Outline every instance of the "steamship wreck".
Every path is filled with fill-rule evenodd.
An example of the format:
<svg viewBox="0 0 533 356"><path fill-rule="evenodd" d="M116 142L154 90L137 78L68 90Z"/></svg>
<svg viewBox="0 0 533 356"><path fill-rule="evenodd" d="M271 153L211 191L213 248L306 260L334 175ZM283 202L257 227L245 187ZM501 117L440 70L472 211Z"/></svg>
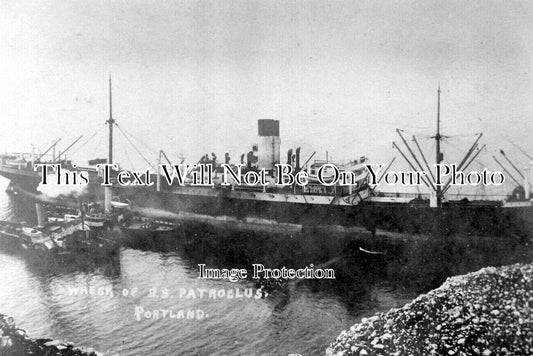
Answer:
<svg viewBox="0 0 533 356"><path fill-rule="evenodd" d="M238 185L224 186L216 182L213 187L201 187L189 185L168 185L159 171L155 176L156 190L138 189L128 197L133 201L162 210L181 214L180 218L229 226L259 226L297 232L307 229L322 229L338 231L357 231L361 229L374 233L378 230L406 233L421 233L495 235L508 234L529 238L533 230L533 203L529 196L530 186L526 179L523 186L518 183L512 194L504 200L447 200L446 194L450 187L450 182L443 186L437 185L428 178L424 182L431 191L429 199L404 195L383 195L369 184L366 157L355 159L344 165L336 164L340 171L352 172L356 179L349 185L335 184L328 187L313 180L319 167L332 162L316 160L311 163L314 153L301 164L300 149L287 152L286 163L292 165L294 173L304 169L311 179L307 186L292 185L288 186L254 186ZM273 181L277 162L281 164L279 120L258 120L258 142L246 156L246 163L243 154L240 161L250 169L265 169ZM428 171L429 166L421 150L418 158L398 130L402 140L412 155L411 160L394 144L400 153L414 170L426 171L420 161L425 162ZM485 146L478 146L480 134L457 168L466 171ZM440 132L440 91L439 87L437 110L437 131L434 137L436 144L436 164L444 160L440 147L443 137ZM202 162L209 162L208 157L203 157ZM121 194L128 195L126 187ZM215 158L210 163L216 166ZM226 154L225 163L229 163Z"/></svg>
<svg viewBox="0 0 533 356"><path fill-rule="evenodd" d="M251 151L241 157L241 163L245 166L241 172L265 170L269 185L252 185L238 184L234 181L229 185L222 185L222 167L215 160L204 156L199 162L213 165L213 186L204 187L191 184L180 185L175 182L169 185L160 170L155 176L155 190L127 187L117 187L119 195L125 197L134 202L162 210L181 214L179 218L207 222L212 224L243 225L297 231L306 226L321 224L328 225L354 225L354 215L350 213L353 208L369 197L371 192L367 182L366 157L361 157L343 165L334 165L342 172L351 172L353 176L352 184L344 186L337 184L326 186L315 181L318 169L323 165L330 162L316 160L309 164L313 155L301 164L300 149L289 150L286 163L293 167L293 173L306 169L309 175L309 184L302 186L294 184L284 186L275 184L275 165L281 162L280 145L279 120L258 120L258 144L253 146ZM333 178L331 170L324 169L324 180ZM224 163L234 168L226 154Z"/></svg>
<svg viewBox="0 0 533 356"><path fill-rule="evenodd" d="M350 185L337 184L328 186L312 181L318 169L328 162L316 160L311 163L312 155L302 165L299 149L287 153L287 163L292 165L295 172L306 169L310 178L309 185L276 186L272 184L265 186L234 185L226 186L220 184L220 177L215 174L213 187L169 184L159 171L155 178L155 189L123 187L118 188L119 194L138 204L178 214L177 218L225 226L250 226L258 228L298 232L308 229L321 229L339 231L365 231L373 233L377 230L421 234L437 232L447 234L461 233L483 235L508 233L527 237L533 230L532 220L533 206L521 186L514 190L520 193L505 201L474 200L448 201L444 199L446 188L436 187L430 199L405 195L386 195L378 193L369 183L369 175L365 167L368 162L364 156L343 165L336 165L340 171L354 172L355 181ZM258 143L241 161L249 169L264 168L270 178L274 181L275 164L280 162L279 122L275 120L258 120ZM472 150L469 160L480 150ZM201 162L209 162L205 156ZM215 167L214 172L221 171Z"/></svg>
<svg viewBox="0 0 533 356"><path fill-rule="evenodd" d="M374 232L378 230L413 233L430 233L437 232L447 234L459 233L489 235L506 233L527 237L533 232L533 204L528 194L530 190L528 183L521 187L517 187L509 199L503 200L454 201L444 199L448 186L441 187L428 180L424 181L431 191L430 199L403 195L383 195L369 184L365 157L361 157L343 165L336 165L341 171L350 172L357 178L349 185L336 184L327 186L313 181L318 169L327 164L335 162L315 160L311 162L314 154L302 163L299 147L281 160L279 120L258 120L258 142L247 155L241 156L241 161L248 170L266 169L270 180L274 179L276 163L289 163L295 172L304 170L309 174L310 182L307 186L291 185L221 185L217 174L213 186L167 184L160 170L151 173L151 181L158 182L153 186L121 186L117 184L104 188L105 209L111 213L113 195L129 200L137 211L147 216L174 220L198 222L232 228L287 232L300 232L306 229L349 229ZM3 156L0 174L10 179L12 185L19 185L23 188L34 187L35 177L21 179L29 169L18 166L18 173L11 167L7 167ZM113 128L118 125L112 116L111 87L110 81L109 94L110 117L107 121L109 132L109 150L108 163L113 163ZM465 170L484 147L478 148L478 138L459 166ZM437 132L434 137L437 145L436 163L442 163L442 154L440 148L440 92L439 88ZM402 151L395 145L413 169L423 168L405 140L400 134L416 162L412 163ZM213 172L220 172L220 167L214 156L212 160L204 156L199 162L213 165ZM172 164L163 151L160 151L159 162L164 158ZM223 162L232 165L227 154ZM422 157L428 168L427 159Z"/></svg>

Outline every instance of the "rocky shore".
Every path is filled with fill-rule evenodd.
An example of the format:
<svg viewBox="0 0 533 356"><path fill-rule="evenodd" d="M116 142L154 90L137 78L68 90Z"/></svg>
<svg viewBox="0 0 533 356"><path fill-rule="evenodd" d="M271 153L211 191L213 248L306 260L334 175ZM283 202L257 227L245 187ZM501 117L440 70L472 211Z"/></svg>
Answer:
<svg viewBox="0 0 533 356"><path fill-rule="evenodd" d="M327 356L375 355L533 355L533 264L517 264L498 268L490 267L465 275L448 278L442 286L426 294L420 296L400 309L393 309L385 313L380 313L368 318L363 318L361 322L342 332L326 351Z"/></svg>
<svg viewBox="0 0 533 356"><path fill-rule="evenodd" d="M42 356L94 356L103 355L90 348L86 348L82 346L76 347L73 343L49 339L38 339L30 338L23 329L17 327L13 318L0 313L0 356L25 356L29 355Z"/></svg>

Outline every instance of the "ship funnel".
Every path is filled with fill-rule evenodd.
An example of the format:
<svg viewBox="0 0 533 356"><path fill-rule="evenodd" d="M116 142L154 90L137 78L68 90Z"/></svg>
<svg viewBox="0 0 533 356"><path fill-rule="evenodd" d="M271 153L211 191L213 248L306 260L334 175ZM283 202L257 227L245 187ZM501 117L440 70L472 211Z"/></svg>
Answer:
<svg viewBox="0 0 533 356"><path fill-rule="evenodd" d="M295 151L295 165L296 171L297 173L300 169L300 147L298 147Z"/></svg>
<svg viewBox="0 0 533 356"><path fill-rule="evenodd" d="M279 136L279 120L266 119L258 120L258 134L259 138L258 151L258 167L267 169L268 170L273 170L275 164L280 163L280 144L281 142Z"/></svg>

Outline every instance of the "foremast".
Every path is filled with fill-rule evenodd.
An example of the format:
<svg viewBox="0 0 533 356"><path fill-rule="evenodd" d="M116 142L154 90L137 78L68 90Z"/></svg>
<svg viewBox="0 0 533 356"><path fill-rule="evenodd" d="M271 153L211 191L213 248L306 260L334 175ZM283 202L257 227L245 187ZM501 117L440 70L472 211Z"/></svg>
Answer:
<svg viewBox="0 0 533 356"><path fill-rule="evenodd" d="M439 83L437 94L438 92L437 111L437 132L434 138L436 142L436 164L440 165L443 159L443 155L441 151L441 141L442 137L440 133L440 96L441 92L440 85ZM436 184L436 197L437 207L442 207L442 188L440 184Z"/></svg>
<svg viewBox="0 0 533 356"><path fill-rule="evenodd" d="M109 127L109 133L108 156L108 164L113 164L113 126L115 125L115 121L112 116L112 92L111 75L109 75L109 118L106 122ZM111 213L112 190L112 186L106 186L104 190L105 197L104 208L106 213Z"/></svg>
<svg viewBox="0 0 533 356"><path fill-rule="evenodd" d="M108 152L108 164L112 164L113 162L113 127L115 123L115 121L112 116L112 91L111 74L109 77L109 118L106 122L109 126L109 143L108 147L109 151Z"/></svg>

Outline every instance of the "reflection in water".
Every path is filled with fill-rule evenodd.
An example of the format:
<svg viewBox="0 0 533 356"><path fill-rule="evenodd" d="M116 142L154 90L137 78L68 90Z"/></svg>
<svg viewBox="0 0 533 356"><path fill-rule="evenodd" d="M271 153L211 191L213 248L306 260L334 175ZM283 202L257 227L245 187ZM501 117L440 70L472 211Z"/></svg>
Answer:
<svg viewBox="0 0 533 356"><path fill-rule="evenodd" d="M82 255L64 262L47 259L32 259L20 252L0 250L0 276L2 283L0 290L0 312L14 316L18 324L34 337L48 337L71 341L121 355L159 354L164 355L285 355L289 353L322 354L327 346L339 333L363 317L403 305L415 296L441 282L450 273L462 273L485 264L531 258L531 249L515 244L481 243L471 252L460 242L426 241L407 245L380 241L358 240L356 236L344 241L333 236L303 236L296 238L281 236L222 232L199 226L188 226L179 235L163 239L131 240L116 254L97 259ZM263 284L263 289L269 293L266 298L255 299L255 291L262 284L248 279L234 283L220 280L198 279L197 263L219 268L246 268L251 271L251 263L261 263L270 268L300 268L310 264L326 263L335 270L336 280L289 281L281 286ZM33 221L33 204L8 199L0 185L0 218ZM202 319L175 319L163 316L163 311L176 313L191 311L204 312ZM373 251L383 251L383 256L361 252L360 247ZM235 289L241 290L244 296L236 298ZM210 297L209 291L215 291L216 298ZM160 319L152 318L157 309ZM251 298L244 295L250 289Z"/></svg>

